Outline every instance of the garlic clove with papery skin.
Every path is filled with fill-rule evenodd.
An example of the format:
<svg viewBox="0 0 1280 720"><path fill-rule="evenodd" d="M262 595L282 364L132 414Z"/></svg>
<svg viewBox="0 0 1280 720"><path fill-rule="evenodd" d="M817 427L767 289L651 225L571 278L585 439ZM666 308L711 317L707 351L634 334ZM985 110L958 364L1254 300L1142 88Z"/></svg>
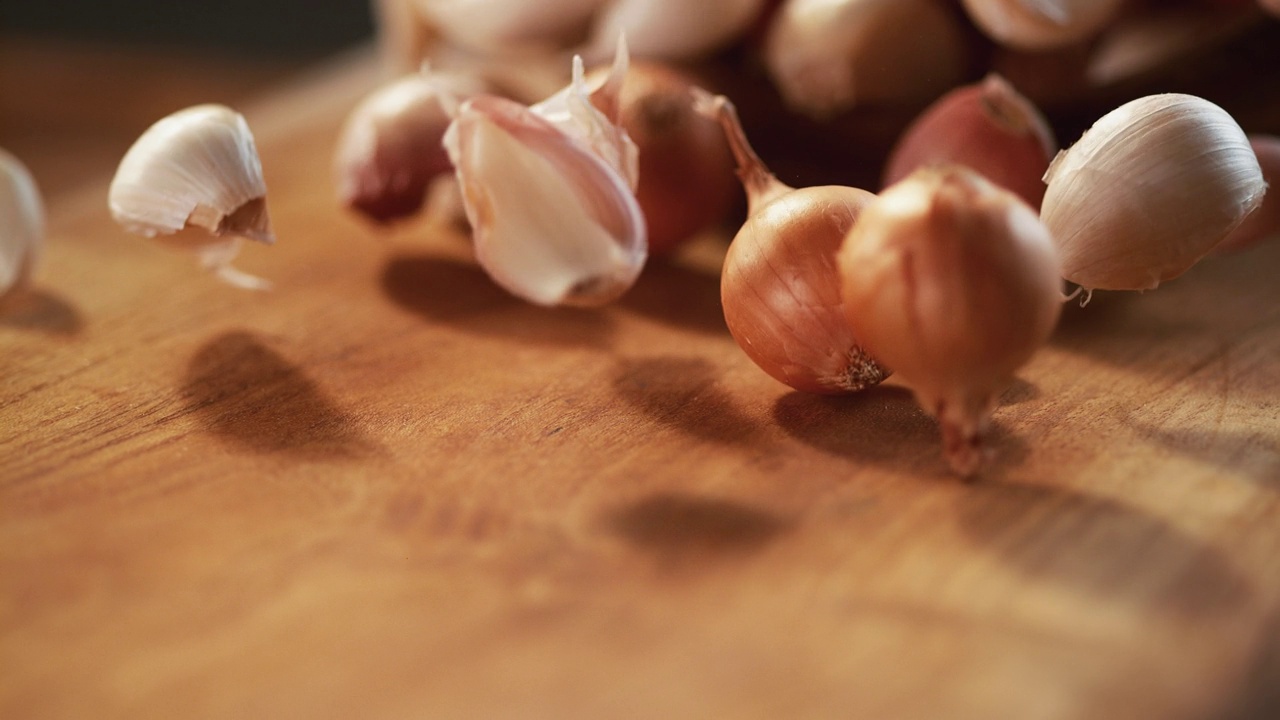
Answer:
<svg viewBox="0 0 1280 720"><path fill-rule="evenodd" d="M1124 7L1126 0L963 0L964 7L975 24L992 39L1003 45L1024 50L1045 50L1062 47L1083 41L1099 33Z"/></svg>
<svg viewBox="0 0 1280 720"><path fill-rule="evenodd" d="M441 141L452 119L447 108L486 90L483 80L466 74L438 72L425 68L420 72L400 78L371 93L352 110L340 135L335 153L335 175L339 200L346 206L376 222L383 223L416 214L422 207L430 184L438 177L452 174L452 166Z"/></svg>
<svg viewBox="0 0 1280 720"><path fill-rule="evenodd" d="M984 457L983 439L996 398L1012 382L1014 374L1048 338L1062 310L1060 268L1049 233L1032 208L1015 195L991 183L973 171L956 165L921 169L879 194L849 231L838 254L844 308L850 326L868 352L894 370L941 425L945 455L954 471L966 477L978 470Z"/></svg>
<svg viewBox="0 0 1280 720"><path fill-rule="evenodd" d="M479 263L498 284L513 294L538 305L602 305L618 297L634 283L646 259L646 234L642 213L626 178L587 146L523 105L505 99L482 95L463 103L444 140L457 173Z"/></svg>
<svg viewBox="0 0 1280 720"><path fill-rule="evenodd" d="M1040 214L1060 253L1065 278L1087 290L1148 290L1182 274L1232 232L1262 201L1267 186L1258 162L1245 134L1228 113L1213 103L1191 95L1166 94L1149 96L1126 103L1098 120L1074 146L1058 154L1045 176L1047 187Z"/></svg>
<svg viewBox="0 0 1280 720"><path fill-rule="evenodd" d="M604 5L593 25L592 36L582 54L590 60L607 56L617 37L626 35L637 57L662 60L681 61L698 59L732 42L750 29L765 7L765 0L612 0Z"/></svg>
<svg viewBox="0 0 1280 720"><path fill-rule="evenodd" d="M1273 190L1265 196L1260 206L1254 211L1213 250L1216 252L1232 252L1246 249L1269 237L1280 236L1280 191ZM1280 181L1280 137L1269 135L1250 135L1250 144L1257 158L1265 179L1273 189Z"/></svg>
<svg viewBox="0 0 1280 720"><path fill-rule="evenodd" d="M147 237L174 236L175 244L193 244L204 265L231 284L250 289L264 289L270 283L236 270L229 265L238 251L241 237L272 245L275 240L267 212L261 164L250 129L242 115L227 107L212 104L190 107L163 118L146 130L125 154L109 187L108 202L113 219L129 232ZM186 228L199 228L212 237L181 233Z"/></svg>
<svg viewBox="0 0 1280 720"><path fill-rule="evenodd" d="M0 301L26 284L39 259L43 244L45 219L43 205L38 188L31 174L24 164L5 150L0 149Z"/></svg>
<svg viewBox="0 0 1280 720"><path fill-rule="evenodd" d="M967 69L969 48L961 25L950 9L937 0L787 0L773 19L766 39L765 58L767 68L789 106L820 119L857 105L911 103L930 99L961 81Z"/></svg>
<svg viewBox="0 0 1280 720"><path fill-rule="evenodd" d="M414 3L420 15L443 36L451 41L474 49L491 52L504 52L542 47L567 48L586 35L592 18L605 0L406 0Z"/></svg>

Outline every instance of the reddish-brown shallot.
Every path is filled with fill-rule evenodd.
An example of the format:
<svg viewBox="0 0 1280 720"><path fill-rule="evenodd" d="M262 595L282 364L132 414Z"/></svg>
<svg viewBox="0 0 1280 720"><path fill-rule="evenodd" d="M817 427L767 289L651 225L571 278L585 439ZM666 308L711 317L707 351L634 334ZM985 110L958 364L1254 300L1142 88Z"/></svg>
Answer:
<svg viewBox="0 0 1280 720"><path fill-rule="evenodd" d="M884 186L892 185L919 168L941 164L959 164L972 168L994 183L1014 192L1033 207L1038 208L1045 189L1042 178L1057 148L1051 128L1035 106L998 75L989 75L984 81L951 91L938 100L907 128L891 153L884 172Z"/></svg>
<svg viewBox="0 0 1280 720"><path fill-rule="evenodd" d="M826 186L795 189L780 182L759 159L747 141L732 103L727 98L698 92L698 109L721 122L738 164L738 172L748 196L748 218L727 251L721 278L721 297L726 323L737 343L758 366L774 378L800 391L829 394L857 391L881 382L889 372L866 353L844 317L835 257L840 242L875 195L852 187Z"/></svg>

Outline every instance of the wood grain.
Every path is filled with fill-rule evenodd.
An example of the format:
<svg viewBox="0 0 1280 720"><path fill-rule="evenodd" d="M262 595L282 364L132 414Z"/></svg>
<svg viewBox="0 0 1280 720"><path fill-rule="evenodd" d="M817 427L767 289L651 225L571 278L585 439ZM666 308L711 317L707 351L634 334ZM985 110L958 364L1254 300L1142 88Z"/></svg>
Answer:
<svg viewBox="0 0 1280 720"><path fill-rule="evenodd" d="M668 264L655 263L619 305L598 311L533 309L503 294L473 265L465 239L442 229L410 225L384 237L342 213L331 199L328 156L342 115L375 75L369 60L326 72L248 112L263 158L279 245L247 250L242 267L276 281L273 293L237 292L198 272L190 259L114 229L104 207L105 181L58 204L38 289L0 319L0 717L545 718L1262 718L1280 715L1280 520L1280 243L1210 262L1153 293L1103 296L1069 313L1052 342L1025 370L997 413L997 460L980 481L964 484L945 474L935 425L893 384L844 400L797 395L748 362L724 329L716 297L722 239L708 237Z"/></svg>

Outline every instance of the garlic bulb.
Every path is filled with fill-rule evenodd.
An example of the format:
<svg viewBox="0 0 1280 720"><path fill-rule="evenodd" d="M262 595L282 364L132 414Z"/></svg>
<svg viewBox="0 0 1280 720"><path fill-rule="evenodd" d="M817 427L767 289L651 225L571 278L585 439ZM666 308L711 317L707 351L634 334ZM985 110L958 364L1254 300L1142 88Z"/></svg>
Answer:
<svg viewBox="0 0 1280 720"><path fill-rule="evenodd" d="M269 244L274 243L265 201L266 189L255 144L244 117L221 105L200 105L176 112L152 125L131 147L122 160L109 189L108 202L113 219L127 231L147 237L175 236L175 242L194 244L203 263L225 281L243 288L260 289L269 285L264 281L237 271L229 265L239 250L240 237ZM174 235L189 227L203 229L214 238Z"/></svg>
<svg viewBox="0 0 1280 720"><path fill-rule="evenodd" d="M721 299L727 327L743 351L766 373L797 390L824 394L854 392L879 383L890 373L866 352L844 317L835 254L846 234L875 195L852 187L828 186L794 189L783 184L767 169L747 141L733 104L722 96L699 95L699 109L721 122L738 162L739 173L748 196L748 218L731 243L722 270Z"/></svg>
<svg viewBox="0 0 1280 720"><path fill-rule="evenodd" d="M1048 232L1031 208L1013 194L994 185L972 171L955 165L923 169L882 192L852 227L838 255L847 320L868 352L892 368L941 425L945 454L954 472L968 476L977 470L983 457L982 438L997 396L1012 382L1014 372L1046 341L1056 323L1061 308L1059 264Z"/></svg>
<svg viewBox="0 0 1280 720"><path fill-rule="evenodd" d="M1273 191L1268 193L1259 207L1247 216L1243 223L1216 247L1215 251L1229 252L1246 249L1267 238L1280 235L1280 195ZM1280 181L1280 137L1265 135L1250 136L1250 144L1257 158L1265 180L1273 187Z"/></svg>
<svg viewBox="0 0 1280 720"><path fill-rule="evenodd" d="M413 0L423 18L448 40L477 50L507 52L535 47L566 47L586 36L590 20L604 0Z"/></svg>
<svg viewBox="0 0 1280 720"><path fill-rule="evenodd" d="M438 177L452 173L452 166L441 141L452 119L445 107L484 91L484 83L477 78L459 73L443 73L425 70L399 79L375 91L359 103L349 116L339 138L335 155L337 190L340 202L378 223L417 214L423 203L430 183Z"/></svg>
<svg viewBox="0 0 1280 720"><path fill-rule="evenodd" d="M589 60L607 55L619 36L625 36L634 54L639 57L668 60L694 60L728 44L744 34L758 18L765 5L765 0L615 0L606 3L592 30L592 39L583 53Z"/></svg>
<svg viewBox="0 0 1280 720"><path fill-rule="evenodd" d="M929 99L961 81L968 65L968 50L963 30L951 11L937 0L786 0L773 20L766 40L765 59L769 71L789 106L820 118L859 104L914 102Z"/></svg>
<svg viewBox="0 0 1280 720"><path fill-rule="evenodd" d="M38 187L25 165L7 151L0 149L0 299L27 283L41 253L44 234L44 211Z"/></svg>
<svg viewBox="0 0 1280 720"><path fill-rule="evenodd" d="M1058 154L1044 177L1048 185L1040 213L1061 255L1065 278L1085 289L1147 290L1182 274L1230 233L1261 203L1266 187L1259 164L1245 134L1227 112L1207 101L1190 95L1166 94L1144 97L1125 104L1099 119L1073 147Z"/></svg>
<svg viewBox="0 0 1280 720"><path fill-rule="evenodd" d="M974 23L992 39L1004 45L1026 50L1043 50L1062 47L1085 40L1100 32L1123 8L1126 0L963 0L964 6Z"/></svg>
<svg viewBox="0 0 1280 720"><path fill-rule="evenodd" d="M473 228L477 260L493 279L512 294L540 305L601 305L618 297L634 283L646 259L646 231L642 213L633 192L637 174L636 149L622 129L596 107L584 80L581 58L575 58L573 83L563 92L532 108L499 97L479 95L463 103L443 139L461 186L466 214ZM613 76L595 93L602 107L617 108L616 95L627 66L625 50L621 47Z"/></svg>
<svg viewBox="0 0 1280 720"><path fill-rule="evenodd" d="M953 90L938 100L908 127L891 153L884 172L884 186L892 185L920 167L952 163L970 167L997 184L1016 193L1033 207L1038 208L1045 188L1042 178L1057 147L1051 129L1037 108L998 75L990 75L982 82Z"/></svg>

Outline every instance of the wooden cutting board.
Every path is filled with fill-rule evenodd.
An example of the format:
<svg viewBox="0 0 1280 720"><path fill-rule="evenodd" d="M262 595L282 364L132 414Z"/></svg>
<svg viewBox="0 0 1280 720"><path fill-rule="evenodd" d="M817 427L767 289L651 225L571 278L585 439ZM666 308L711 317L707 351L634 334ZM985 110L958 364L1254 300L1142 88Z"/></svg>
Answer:
<svg viewBox="0 0 1280 720"><path fill-rule="evenodd" d="M37 290L0 322L0 718L1012 718L1280 718L1280 243L1204 264L1154 293L1104 296L1068 313L1054 339L1022 373L996 414L995 462L979 481L964 484L945 473L936 427L894 383L843 400L800 395L766 377L737 349L720 319L717 275L724 239L709 236L672 261L654 263L620 304L601 310L539 310L506 296L477 269L461 235L416 224L383 236L343 213L331 198L329 156L342 115L374 80L370 62L330 70L250 111L267 176L278 246L247 249L241 267L275 281L272 293L238 292L200 273L188 258L116 230L105 211L106 178L56 208Z"/></svg>

